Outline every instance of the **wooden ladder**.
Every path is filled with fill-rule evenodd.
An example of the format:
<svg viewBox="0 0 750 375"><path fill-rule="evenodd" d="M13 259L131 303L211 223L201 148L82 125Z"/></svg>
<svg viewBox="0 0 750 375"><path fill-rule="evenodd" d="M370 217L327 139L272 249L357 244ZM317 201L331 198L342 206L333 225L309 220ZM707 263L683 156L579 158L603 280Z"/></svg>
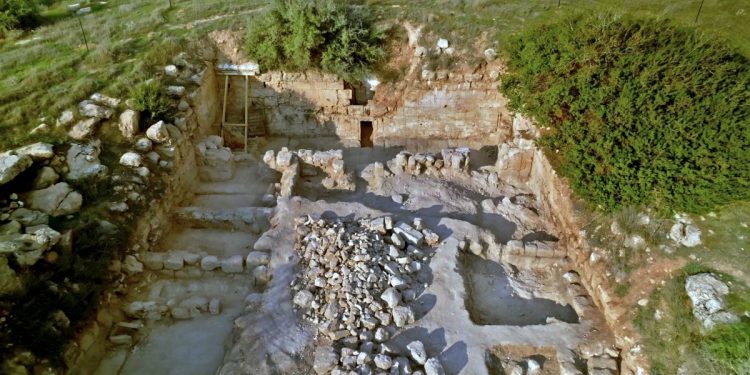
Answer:
<svg viewBox="0 0 750 375"><path fill-rule="evenodd" d="M249 88L249 75L242 75L244 78L244 123L233 123L227 122L226 114L227 106L227 100L229 84L229 78L231 74L224 74L225 78L224 86L221 131L221 137L224 138L224 127L242 127L244 131L244 152L246 153L248 149L248 136L265 136L264 117L264 113L253 113L253 117L251 119L249 112L248 100Z"/></svg>

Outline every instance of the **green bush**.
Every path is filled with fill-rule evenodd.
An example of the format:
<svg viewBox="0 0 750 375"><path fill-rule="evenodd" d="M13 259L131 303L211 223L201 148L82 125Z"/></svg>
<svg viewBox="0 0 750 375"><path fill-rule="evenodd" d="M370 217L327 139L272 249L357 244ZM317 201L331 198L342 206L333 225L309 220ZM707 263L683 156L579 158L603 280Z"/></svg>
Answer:
<svg viewBox="0 0 750 375"><path fill-rule="evenodd" d="M155 80L149 80L137 85L131 90L130 95L134 102L133 108L141 112L141 118L140 120L141 130L146 130L143 128L149 126L154 122L160 120L170 122L173 120L175 113L174 105L160 82Z"/></svg>
<svg viewBox="0 0 750 375"><path fill-rule="evenodd" d="M624 206L654 205L665 210L673 209L691 212L705 212L719 205L750 198L750 95L750 65L747 58L718 41L707 39L692 30L676 27L664 21L638 20L605 16L575 16L556 23L534 28L512 37L507 44L508 72L503 78L502 90L510 99L513 108L536 119L541 126L548 127L538 142L579 195L608 210L615 210Z"/></svg>
<svg viewBox="0 0 750 375"><path fill-rule="evenodd" d="M39 14L38 5L36 0L0 0L0 37L4 34L5 31L15 28L27 28L36 26L39 20Z"/></svg>
<svg viewBox="0 0 750 375"><path fill-rule="evenodd" d="M384 58L385 53L382 47L383 33L374 28L370 14L363 8L356 8L329 1L277 0L272 10L259 21L250 21L246 41L246 48L250 57L258 62L263 69L279 69L299 71L311 68L319 68L348 79L362 78L373 66Z"/></svg>

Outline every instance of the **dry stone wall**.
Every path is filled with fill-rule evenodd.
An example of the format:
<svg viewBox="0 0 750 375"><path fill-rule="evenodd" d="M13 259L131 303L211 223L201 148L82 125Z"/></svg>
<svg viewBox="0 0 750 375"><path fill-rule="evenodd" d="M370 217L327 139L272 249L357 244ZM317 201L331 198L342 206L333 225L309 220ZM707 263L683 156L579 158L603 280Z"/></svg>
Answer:
<svg viewBox="0 0 750 375"><path fill-rule="evenodd" d="M429 75L420 80L410 81L397 92L392 86L384 85L384 91L394 92L392 96L399 96L402 100L394 101L388 98L370 100L367 105L352 104L354 92L344 81L333 75L315 72L296 73L268 72L249 79L247 100L250 116L260 115L265 118L268 136L308 137L324 136L339 138L344 145L358 146L361 138L360 122L371 121L373 128L372 139L375 145L386 146L409 145L413 143L443 141L445 148L466 145L485 145L502 143L511 136L511 118L506 109L506 100L498 91L497 73L482 73ZM244 122L245 89L243 77L230 77L227 101L227 121L239 123ZM224 79L220 77L216 82L219 92L223 92Z"/></svg>

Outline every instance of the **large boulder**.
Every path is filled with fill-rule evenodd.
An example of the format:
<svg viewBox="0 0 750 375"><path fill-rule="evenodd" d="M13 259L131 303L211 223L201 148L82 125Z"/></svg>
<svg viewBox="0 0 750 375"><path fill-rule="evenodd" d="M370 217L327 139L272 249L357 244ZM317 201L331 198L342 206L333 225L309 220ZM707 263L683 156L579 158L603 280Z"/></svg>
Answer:
<svg viewBox="0 0 750 375"><path fill-rule="evenodd" d="M734 314L726 310L726 306L724 298L729 292L729 287L715 276L709 273L702 273L687 277L685 288L686 292L690 298L693 305L693 314L695 318L701 322L704 328L711 329L717 323L731 323L739 321L739 318Z"/></svg>
<svg viewBox="0 0 750 375"><path fill-rule="evenodd" d="M31 157L27 155L19 155L12 152L6 152L1 154L0 155L0 185L6 184L15 178L19 174L24 171L32 165L33 161Z"/></svg>
<svg viewBox="0 0 750 375"><path fill-rule="evenodd" d="M53 217L71 214L75 213L79 211L83 202L83 198L81 194L77 192L65 182L61 182L44 189L32 191L26 194L24 198L28 205L31 209L38 210L48 214Z"/></svg>
<svg viewBox="0 0 750 375"><path fill-rule="evenodd" d="M53 145L46 143L38 142L40 143L36 143L21 147L15 150L15 153L19 155L27 155L31 157L34 161L42 161L50 159L54 156L54 150Z"/></svg>
<svg viewBox="0 0 750 375"><path fill-rule="evenodd" d="M101 141L96 140L85 144L72 144L67 154L67 162L69 170L67 174L67 179L75 181L81 179L96 176L102 177L108 173L108 168L100 163L99 158L101 151Z"/></svg>
<svg viewBox="0 0 750 375"><path fill-rule="evenodd" d="M686 247L693 247L701 244L701 231L687 216L679 216L676 223L672 227L669 235L672 240Z"/></svg>
<svg viewBox="0 0 750 375"><path fill-rule="evenodd" d="M123 137L129 140L135 137L139 130L140 112L129 109L123 111L120 116L119 129Z"/></svg>

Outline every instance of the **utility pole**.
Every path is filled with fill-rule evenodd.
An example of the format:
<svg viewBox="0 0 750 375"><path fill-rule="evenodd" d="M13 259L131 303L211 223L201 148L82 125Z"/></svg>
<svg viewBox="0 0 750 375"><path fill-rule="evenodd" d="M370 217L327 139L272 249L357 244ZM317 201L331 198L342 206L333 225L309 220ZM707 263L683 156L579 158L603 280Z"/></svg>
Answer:
<svg viewBox="0 0 750 375"><path fill-rule="evenodd" d="M695 22L697 23L705 0L701 0L701 2L698 11L696 15Z"/></svg>
<svg viewBox="0 0 750 375"><path fill-rule="evenodd" d="M89 48L87 41L87 40L83 26L80 17L76 17L78 21L82 33L83 39L88 53L90 51Z"/></svg>

